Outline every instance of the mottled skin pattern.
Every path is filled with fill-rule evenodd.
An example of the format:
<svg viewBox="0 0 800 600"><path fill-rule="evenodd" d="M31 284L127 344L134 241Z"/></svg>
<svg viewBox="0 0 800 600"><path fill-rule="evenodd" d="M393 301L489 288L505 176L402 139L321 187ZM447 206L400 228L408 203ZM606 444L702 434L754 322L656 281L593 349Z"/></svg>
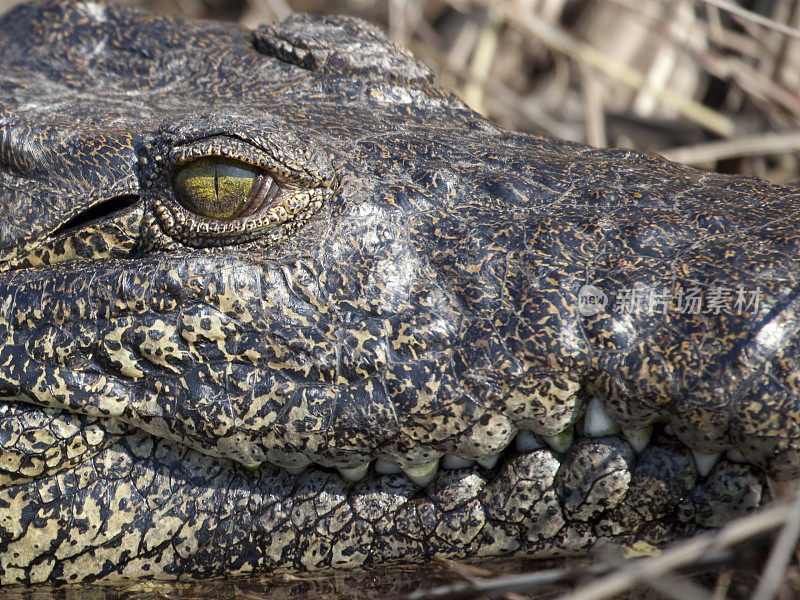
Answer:
<svg viewBox="0 0 800 600"><path fill-rule="evenodd" d="M88 2L50 2L18 7L0 22L0 478L0 582L9 583L128 577L190 577L422 561L428 557L543 556L582 552L604 543L658 543L718 525L767 501L766 478L791 479L799 474L800 309L800 190L705 173L632 151L604 150L498 130L435 85L427 69L360 20L301 17L253 32L223 23L174 20ZM184 156L229 156L260 167L281 185L281 202L249 229L193 216L175 202L172 173ZM625 288L653 289L674 296L696 287L707 297L720 288L761 292L759 303L741 311L621 311L608 307L589 317L578 311L578 292L586 284L617 296ZM614 430L598 437L582 420L591 397L633 438L656 431L644 450ZM534 432L542 447L504 450L519 432ZM438 458L481 459L482 465L435 470ZM691 452L715 453L737 450L705 469ZM390 462L407 473L384 474Z"/></svg>

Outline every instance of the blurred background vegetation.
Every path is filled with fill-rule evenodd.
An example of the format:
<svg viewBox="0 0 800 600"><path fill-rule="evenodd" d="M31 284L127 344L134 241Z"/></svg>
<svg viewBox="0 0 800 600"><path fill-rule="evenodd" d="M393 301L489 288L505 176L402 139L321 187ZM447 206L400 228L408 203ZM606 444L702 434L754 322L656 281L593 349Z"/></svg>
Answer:
<svg viewBox="0 0 800 600"><path fill-rule="evenodd" d="M667 157L708 169L761 176L779 182L800 180L800 0L398 0L115 0L172 15L235 20L249 27L280 19L293 12L353 14L379 24L396 43L406 46L435 69L440 83L458 93L469 105L504 127L541 134L557 136L597 146L621 146L659 152ZM0 0L0 10L15 5L19 0Z"/></svg>

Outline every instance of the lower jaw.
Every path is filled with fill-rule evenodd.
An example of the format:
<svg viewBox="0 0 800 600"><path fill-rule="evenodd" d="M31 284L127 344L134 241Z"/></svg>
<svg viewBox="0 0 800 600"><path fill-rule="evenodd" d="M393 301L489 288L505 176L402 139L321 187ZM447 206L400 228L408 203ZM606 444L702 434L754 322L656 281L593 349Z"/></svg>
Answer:
<svg viewBox="0 0 800 600"><path fill-rule="evenodd" d="M0 501L6 516L0 523L0 582L70 581L148 577L161 579L209 577L257 572L308 571L423 561L433 556L458 559L495 556L548 557L584 553L602 544L619 544L639 551L706 529L714 528L761 505L768 498L763 475L755 467L723 459L701 477L690 449L660 432L639 455L622 436L579 438L564 454L545 447L522 453L509 450L492 470L479 467L440 471L426 487L420 487L401 474L383 475L370 472L359 482L348 482L334 470L310 467L298 476L265 464L256 471L142 434L129 435L82 466L29 483L0 489Z"/></svg>

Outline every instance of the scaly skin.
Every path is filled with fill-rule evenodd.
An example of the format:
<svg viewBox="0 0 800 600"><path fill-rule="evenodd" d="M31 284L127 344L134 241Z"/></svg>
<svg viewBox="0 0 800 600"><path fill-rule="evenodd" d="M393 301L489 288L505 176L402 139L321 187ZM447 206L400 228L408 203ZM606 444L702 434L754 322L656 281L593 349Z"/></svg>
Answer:
<svg viewBox="0 0 800 600"><path fill-rule="evenodd" d="M174 20L86 2L38 2L9 12L0 25L0 356L0 581L7 583L129 577L173 578L422 561L429 557L546 556L583 552L603 543L659 543L718 525L767 501L765 478L792 479L800 474L798 407L800 372L800 191L759 181L708 174L632 151L604 150L498 130L433 84L427 69L360 20L300 17L252 32L220 23ZM224 156L256 166L279 185L274 202L246 217L222 222L192 214L176 202L172 176L185 156ZM678 301L699 293L703 310L623 310L624 289L654 290ZM612 299L596 313L578 303L583 286L593 286ZM712 308L721 288L730 289L725 311ZM758 303L735 304L740 294L758 293Z"/></svg>

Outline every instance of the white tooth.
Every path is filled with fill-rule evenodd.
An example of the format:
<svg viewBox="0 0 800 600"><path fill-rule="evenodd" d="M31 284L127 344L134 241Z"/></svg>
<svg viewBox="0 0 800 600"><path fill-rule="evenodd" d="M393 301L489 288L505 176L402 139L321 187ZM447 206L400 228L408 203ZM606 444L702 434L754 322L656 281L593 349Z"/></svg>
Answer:
<svg viewBox="0 0 800 600"><path fill-rule="evenodd" d="M403 469L404 472L411 481L417 485L423 487L429 484L435 477L438 471L438 459L427 463Z"/></svg>
<svg viewBox="0 0 800 600"><path fill-rule="evenodd" d="M710 472L721 456L721 453L704 453L693 451L695 462L700 476L705 477Z"/></svg>
<svg viewBox="0 0 800 600"><path fill-rule="evenodd" d="M597 437L610 435L614 435L620 431L620 426L611 419L606 412L599 399L593 396L587 404L584 420L584 435L588 437Z"/></svg>
<svg viewBox="0 0 800 600"><path fill-rule="evenodd" d="M473 466L475 461L450 454L446 454L443 458L441 464L442 468L452 470L467 468Z"/></svg>
<svg viewBox="0 0 800 600"><path fill-rule="evenodd" d="M497 463L500 457L500 453L482 458L476 459L476 462L483 467L487 469L492 469Z"/></svg>
<svg viewBox="0 0 800 600"><path fill-rule="evenodd" d="M648 426L636 429L624 429L622 433L638 455L648 445L652 435L653 429L653 425L648 425Z"/></svg>
<svg viewBox="0 0 800 600"><path fill-rule="evenodd" d="M740 450L735 448L727 449L726 455L727 459L732 462L739 463L745 463L746 460L743 454Z"/></svg>
<svg viewBox="0 0 800 600"><path fill-rule="evenodd" d="M562 453L569 449L572 444L574 436L574 431L571 426L563 431L553 436L542 436L543 440L555 451Z"/></svg>
<svg viewBox="0 0 800 600"><path fill-rule="evenodd" d="M664 428L664 433L670 436L675 436L674 429L671 424L667 424Z"/></svg>
<svg viewBox="0 0 800 600"><path fill-rule="evenodd" d="M308 466L312 464L311 460L304 457L302 459L294 460L290 462L283 462L275 461L273 464L293 475L300 475Z"/></svg>
<svg viewBox="0 0 800 600"><path fill-rule="evenodd" d="M380 474L390 475L397 474L403 472L400 466L384 459L378 458L375 462L375 471Z"/></svg>
<svg viewBox="0 0 800 600"><path fill-rule="evenodd" d="M517 432L516 441L516 449L521 452L527 452L541 448L543 446L531 431L521 430Z"/></svg>
<svg viewBox="0 0 800 600"><path fill-rule="evenodd" d="M343 478L348 481L355 482L362 480L368 472L369 464L369 461L359 466L344 468L337 468L337 469Z"/></svg>

